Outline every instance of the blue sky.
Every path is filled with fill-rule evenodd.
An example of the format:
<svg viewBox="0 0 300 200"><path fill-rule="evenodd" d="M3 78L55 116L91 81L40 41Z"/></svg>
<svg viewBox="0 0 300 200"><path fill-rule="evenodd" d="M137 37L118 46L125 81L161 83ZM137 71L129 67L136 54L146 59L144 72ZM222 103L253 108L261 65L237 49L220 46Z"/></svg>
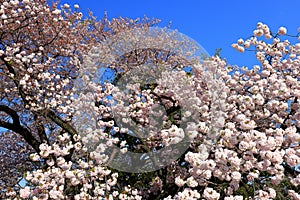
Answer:
<svg viewBox="0 0 300 200"><path fill-rule="evenodd" d="M142 17L145 15L158 18L162 20L161 26L167 25L172 20L171 28L176 29L194 39L200 44L212 55L216 48L222 48L221 55L231 64L250 66L257 63L252 53L241 54L231 48L231 44L241 37L245 38L251 35L258 21L268 24L272 31L277 31L278 27L282 26L286 26L289 34L297 34L297 28L300 27L300 0L292 0L283 1L275 0L209 0L205 1L199 0L175 0L171 1L163 0L62 0L61 3L80 4L80 10L83 12L90 9L100 20L106 10L109 18L121 16L132 18Z"/></svg>

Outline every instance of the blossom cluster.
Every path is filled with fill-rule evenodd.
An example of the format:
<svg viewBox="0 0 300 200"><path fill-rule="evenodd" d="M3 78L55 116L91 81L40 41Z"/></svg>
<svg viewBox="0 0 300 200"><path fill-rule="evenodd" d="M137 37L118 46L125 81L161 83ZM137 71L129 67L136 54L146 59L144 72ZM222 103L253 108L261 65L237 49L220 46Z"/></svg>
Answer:
<svg viewBox="0 0 300 200"><path fill-rule="evenodd" d="M194 57L189 59L196 47L176 31L150 29L147 25L132 29L131 22L113 20L108 32L97 37L104 41L95 48L91 48L97 41L92 39L97 33L87 34L91 26L86 26L78 5L73 5L76 11L72 13L70 5L64 3L59 10L57 3L50 8L44 1L14 0L2 3L0 10L0 28L8 33L13 29L19 34L13 34L4 41L5 49L0 49L1 68L0 74L4 84L0 86L1 102L0 126L13 127L11 131L19 131L29 144L38 146L30 158L35 167L23 175L27 185L15 191L11 188L6 190L6 197L12 199L184 199L230 200L251 199L273 199L288 196L292 199L300 199L299 189L300 179L299 169L300 161L300 106L299 99L300 43L293 44L287 40L281 40L281 36L287 36L287 28L281 27L274 34L266 24L258 23L251 38L239 40L231 46L241 53L253 49L259 64L250 68L229 66L224 59L214 56L201 63ZM122 171L117 164L128 164L129 168L134 166L132 154L139 155L138 160L145 160L145 166L137 166L139 171ZM102 66L115 75L115 81L101 81L105 76L99 72ZM167 164L146 172L141 170L158 163ZM15 111L2 105L6 102L12 102ZM27 23L24 30L18 26L22 23ZM87 58L78 52L85 53L90 50ZM31 34L23 36L21 30ZM191 72L187 72L186 66L191 67ZM106 26L97 24L105 31ZM18 114L25 116L20 121ZM85 40L94 40L85 44ZM82 56L86 61L81 63ZM41 25L37 30L36 24Z"/></svg>

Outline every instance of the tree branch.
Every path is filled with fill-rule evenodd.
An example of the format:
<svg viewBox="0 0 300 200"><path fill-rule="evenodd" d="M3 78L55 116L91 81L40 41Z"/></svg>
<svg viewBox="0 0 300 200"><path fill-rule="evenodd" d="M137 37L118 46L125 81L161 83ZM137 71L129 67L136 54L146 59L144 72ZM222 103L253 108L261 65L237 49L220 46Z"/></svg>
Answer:
<svg viewBox="0 0 300 200"><path fill-rule="evenodd" d="M40 143L27 128L24 128L20 123L19 117L16 111L15 111L7 106L3 105L0 105L0 111L2 111L9 115L12 118L13 122L14 123L10 123L5 121L0 120L0 126L7 129L12 131L21 135L28 144L31 145L36 152L39 152L39 147Z"/></svg>
<svg viewBox="0 0 300 200"><path fill-rule="evenodd" d="M18 115L15 110L12 109L7 106L3 105L0 105L0 111L2 111L9 115L10 115L10 116L13 120L13 124L20 124L19 116Z"/></svg>
<svg viewBox="0 0 300 200"><path fill-rule="evenodd" d="M67 132L73 136L78 133L77 132L68 122L66 122L54 113L55 112L51 110L47 110L46 112L46 116L48 117L59 126Z"/></svg>
<svg viewBox="0 0 300 200"><path fill-rule="evenodd" d="M49 146L49 141L46 134L44 125L43 124L39 119L38 115L34 114L34 118L36 125L36 126L38 133L39 136L41 141L44 142L46 142Z"/></svg>

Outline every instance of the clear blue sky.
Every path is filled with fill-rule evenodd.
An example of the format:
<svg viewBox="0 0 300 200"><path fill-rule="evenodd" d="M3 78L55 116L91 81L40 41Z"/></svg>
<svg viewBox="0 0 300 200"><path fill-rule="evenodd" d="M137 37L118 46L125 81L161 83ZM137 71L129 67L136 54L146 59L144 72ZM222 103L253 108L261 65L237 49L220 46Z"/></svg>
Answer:
<svg viewBox="0 0 300 200"><path fill-rule="evenodd" d="M194 39L200 44L212 55L216 48L222 48L221 56L226 58L230 64L234 64L251 66L256 63L254 57L250 52L246 55L237 52L231 48L231 44L241 37L246 37L251 36L252 32L256 25L256 23L260 21L269 25L272 31L277 31L278 26L286 26L288 29L288 33L297 33L297 28L300 27L300 0L288 0L284 1L274 0L208 0L175 0L171 1L163 0L62 0L61 3L66 3L73 4L78 3L82 12L88 9L92 10L95 16L100 19L105 11L107 11L109 18L121 16L132 18L142 17L144 16L160 18L162 21L161 26L167 25L170 20L173 22L171 28L176 29Z"/></svg>

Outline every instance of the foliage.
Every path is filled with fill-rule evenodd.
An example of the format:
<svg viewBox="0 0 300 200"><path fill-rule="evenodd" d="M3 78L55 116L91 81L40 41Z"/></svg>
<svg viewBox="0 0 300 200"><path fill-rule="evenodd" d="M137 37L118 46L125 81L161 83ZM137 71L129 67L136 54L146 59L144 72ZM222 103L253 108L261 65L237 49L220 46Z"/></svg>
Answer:
<svg viewBox="0 0 300 200"><path fill-rule="evenodd" d="M43 0L1 1L0 18L0 124L5 130L0 133L1 155L1 198L22 199L212 199L300 199L299 188L300 176L298 167L300 163L300 118L299 97L300 44L280 39L287 36L287 29L281 26L276 33L272 33L266 24L258 23L252 37L246 40L240 39L232 46L241 52L252 48L260 64L250 69L231 66L217 56L204 60L199 59L195 53L197 45L174 30L149 28L157 23L156 19L133 20L120 18L109 21L105 16L100 22L92 16L84 20L77 4L74 12L67 3L59 7L57 2L50 6ZM158 159L144 159L148 170L162 160L172 158L178 149L184 150L179 157L155 170L142 171L119 170L126 163L131 167L137 167L124 158L132 152L149 153L164 150ZM136 127L147 126L150 133L145 138L131 130L132 122ZM23 177L27 182L23 189L18 183ZM163 108L166 113L161 113L153 108ZM156 79L156 83L150 82L151 78ZM107 75L113 76L103 81Z"/></svg>

